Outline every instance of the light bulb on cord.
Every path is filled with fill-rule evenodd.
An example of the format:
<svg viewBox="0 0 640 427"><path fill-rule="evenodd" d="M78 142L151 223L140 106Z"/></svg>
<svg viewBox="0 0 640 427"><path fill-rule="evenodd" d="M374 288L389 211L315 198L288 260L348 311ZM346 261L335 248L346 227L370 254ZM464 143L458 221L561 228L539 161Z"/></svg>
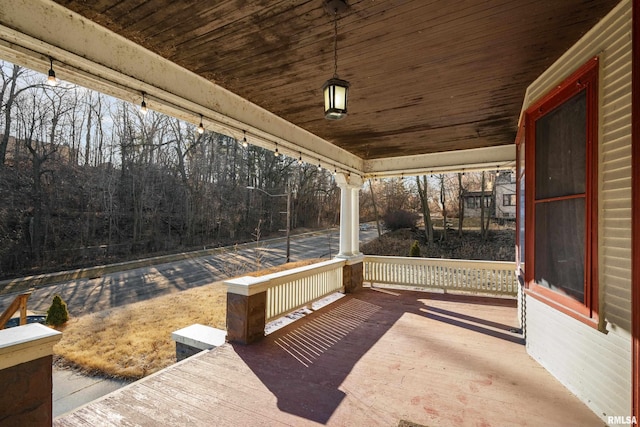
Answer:
<svg viewBox="0 0 640 427"><path fill-rule="evenodd" d="M139 110L141 114L146 115L148 111L147 106L145 100L145 94L143 91L142 96L142 101L140 106L140 110Z"/></svg>
<svg viewBox="0 0 640 427"><path fill-rule="evenodd" d="M204 116L200 115L200 121L199 125L197 129L198 134L203 134L205 130L203 124L203 117Z"/></svg>
<svg viewBox="0 0 640 427"><path fill-rule="evenodd" d="M49 56L50 62L50 68L48 72L47 84L51 86L56 86L58 83L55 72L53 69L53 58Z"/></svg>

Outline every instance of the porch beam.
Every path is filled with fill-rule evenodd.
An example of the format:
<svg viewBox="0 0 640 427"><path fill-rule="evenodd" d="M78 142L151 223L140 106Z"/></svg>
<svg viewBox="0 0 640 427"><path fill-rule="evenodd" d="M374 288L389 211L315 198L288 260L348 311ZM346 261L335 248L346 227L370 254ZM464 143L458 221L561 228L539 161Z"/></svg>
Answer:
<svg viewBox="0 0 640 427"><path fill-rule="evenodd" d="M81 85L135 104L141 103L141 94L145 91L148 108L196 124L203 114L205 128L240 139L246 130L249 143L272 150L277 142L279 151L292 157L307 156L316 159L326 167L335 167L353 173L362 173L363 161L358 157L250 102L216 84L195 74L123 37L116 34L50 0L3 0L0 6L0 57L23 66L45 73L49 67L49 55L54 59L54 68L59 79Z"/></svg>
<svg viewBox="0 0 640 427"><path fill-rule="evenodd" d="M414 156L401 156L383 159L365 160L364 165L364 171L365 177L391 177L421 175L436 173L466 172L493 169L510 169L515 167L516 157L516 149L514 144L481 148L441 152Z"/></svg>

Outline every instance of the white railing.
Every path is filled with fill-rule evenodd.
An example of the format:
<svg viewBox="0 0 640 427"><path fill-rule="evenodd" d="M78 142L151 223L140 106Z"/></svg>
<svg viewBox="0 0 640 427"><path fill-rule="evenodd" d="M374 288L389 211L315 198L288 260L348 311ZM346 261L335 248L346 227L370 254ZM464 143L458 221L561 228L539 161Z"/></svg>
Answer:
<svg viewBox="0 0 640 427"><path fill-rule="evenodd" d="M461 291L482 294L506 295L515 297L518 291L515 262L481 261L408 257L368 256L364 260L364 280L372 285L379 284L398 285L423 288Z"/></svg>
<svg viewBox="0 0 640 427"><path fill-rule="evenodd" d="M311 303L335 292L343 292L343 267L347 261L338 259L328 261L258 277L245 277L225 281L229 292L244 295L254 295L266 291L266 318L267 322Z"/></svg>
<svg viewBox="0 0 640 427"><path fill-rule="evenodd" d="M267 290L267 299L266 320L269 321L313 302L335 292L344 292L343 273L344 260L332 260L309 266L270 275L270 284Z"/></svg>

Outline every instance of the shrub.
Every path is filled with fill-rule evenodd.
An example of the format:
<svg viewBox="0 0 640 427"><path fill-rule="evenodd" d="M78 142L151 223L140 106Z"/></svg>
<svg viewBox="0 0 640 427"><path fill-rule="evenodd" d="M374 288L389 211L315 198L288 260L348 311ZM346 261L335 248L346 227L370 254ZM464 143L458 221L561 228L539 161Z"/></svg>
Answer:
<svg viewBox="0 0 640 427"><path fill-rule="evenodd" d="M416 213L403 210L396 210L394 211L390 211L385 214L383 218L386 228L393 231L398 230L404 228L410 228L412 229L416 227L416 223L419 217Z"/></svg>
<svg viewBox="0 0 640 427"><path fill-rule="evenodd" d="M416 240L414 240L410 248L409 252L409 256L412 257L420 257L421 255L420 251L419 242Z"/></svg>
<svg viewBox="0 0 640 427"><path fill-rule="evenodd" d="M66 303L62 299L59 295L55 295L51 306L47 311L46 324L54 326L59 326L65 323L69 320L69 315Z"/></svg>

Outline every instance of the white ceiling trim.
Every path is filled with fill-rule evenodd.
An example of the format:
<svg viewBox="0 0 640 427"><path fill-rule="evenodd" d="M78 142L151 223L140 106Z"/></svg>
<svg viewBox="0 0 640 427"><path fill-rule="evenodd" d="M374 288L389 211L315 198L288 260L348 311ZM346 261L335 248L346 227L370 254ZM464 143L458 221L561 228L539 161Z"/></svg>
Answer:
<svg viewBox="0 0 640 427"><path fill-rule="evenodd" d="M413 156L403 156L365 161L365 169L364 173L366 178L378 177L407 176L457 172L507 169L514 168L516 164L516 148L515 144L472 149L442 152Z"/></svg>

